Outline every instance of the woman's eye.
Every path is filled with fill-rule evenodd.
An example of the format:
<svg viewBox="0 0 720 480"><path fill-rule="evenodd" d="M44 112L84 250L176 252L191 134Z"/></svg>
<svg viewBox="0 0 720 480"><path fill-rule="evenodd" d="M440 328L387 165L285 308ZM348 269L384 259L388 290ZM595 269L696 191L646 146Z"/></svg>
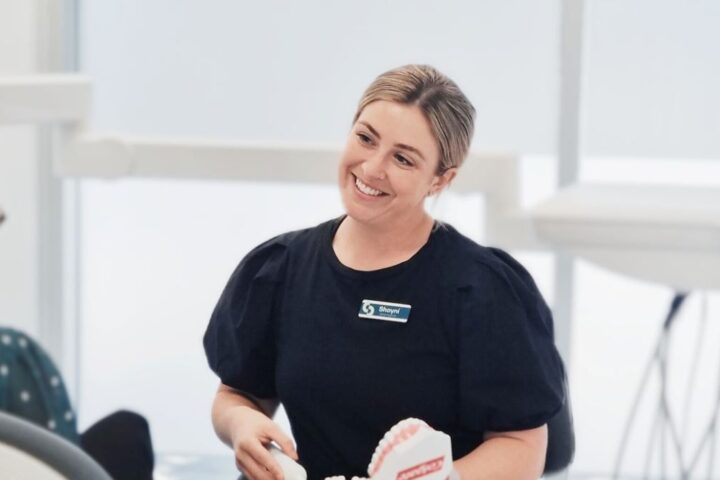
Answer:
<svg viewBox="0 0 720 480"><path fill-rule="evenodd" d="M405 166L411 166L414 164L413 163L403 156L398 154L396 154L395 157L398 161L400 163Z"/></svg>
<svg viewBox="0 0 720 480"><path fill-rule="evenodd" d="M371 138L367 135L363 133L358 133L356 134L361 143L368 144L372 143L372 142Z"/></svg>

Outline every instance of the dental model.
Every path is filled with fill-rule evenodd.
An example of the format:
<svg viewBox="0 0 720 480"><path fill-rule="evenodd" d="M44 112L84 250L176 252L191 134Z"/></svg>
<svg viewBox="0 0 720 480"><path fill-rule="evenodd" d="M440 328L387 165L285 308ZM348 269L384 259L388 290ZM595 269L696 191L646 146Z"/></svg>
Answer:
<svg viewBox="0 0 720 480"><path fill-rule="evenodd" d="M446 434L433 429L423 421L415 418L408 418L398 423L387 432L376 448L368 468L369 478L354 477L350 480L437 480L458 479L457 475L453 468L450 437ZM332 476L324 480L345 480L345 476Z"/></svg>
<svg viewBox="0 0 720 480"><path fill-rule="evenodd" d="M368 468L369 477L352 477L351 480L460 480L453 468L450 437L444 433L433 429L423 421L415 418L409 418L399 422L386 433L376 448ZM284 480L307 480L307 474L303 467L281 451L278 447L271 445L268 450L278 462L284 474ZM325 477L325 480L346 480L344 476Z"/></svg>

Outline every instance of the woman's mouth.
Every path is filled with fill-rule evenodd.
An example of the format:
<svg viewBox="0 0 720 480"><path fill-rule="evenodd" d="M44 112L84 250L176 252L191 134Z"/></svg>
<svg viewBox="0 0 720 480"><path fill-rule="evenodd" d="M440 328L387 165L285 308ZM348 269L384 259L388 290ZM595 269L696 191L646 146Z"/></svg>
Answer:
<svg viewBox="0 0 720 480"><path fill-rule="evenodd" d="M360 180L357 176L353 175L355 181L355 185L358 191L365 195L373 197L378 197L387 196L388 194L379 190L373 188L367 185Z"/></svg>

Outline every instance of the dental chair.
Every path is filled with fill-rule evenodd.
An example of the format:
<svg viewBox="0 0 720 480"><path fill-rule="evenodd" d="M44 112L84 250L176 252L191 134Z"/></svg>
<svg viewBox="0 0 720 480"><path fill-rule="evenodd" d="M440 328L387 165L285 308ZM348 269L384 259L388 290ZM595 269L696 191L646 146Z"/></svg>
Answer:
<svg viewBox="0 0 720 480"><path fill-rule="evenodd" d="M57 435L15 416L0 412L0 469L3 478L25 480L112 480L110 476L88 455L75 445Z"/></svg>

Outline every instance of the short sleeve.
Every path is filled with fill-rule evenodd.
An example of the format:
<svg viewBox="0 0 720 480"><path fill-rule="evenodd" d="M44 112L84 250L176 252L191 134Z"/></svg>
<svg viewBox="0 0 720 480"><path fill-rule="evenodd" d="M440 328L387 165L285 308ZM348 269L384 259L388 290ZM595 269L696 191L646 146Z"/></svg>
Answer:
<svg viewBox="0 0 720 480"><path fill-rule="evenodd" d="M554 345L552 318L550 311L528 272L505 252L493 249L493 261L479 264L472 280L458 289L459 324L458 341L460 420L465 428L480 431L512 431L538 427L546 423L560 410L565 400L565 373L562 361Z"/></svg>
<svg viewBox="0 0 720 480"><path fill-rule="evenodd" d="M210 368L218 375L222 383L260 398L273 398L277 396L275 385L275 364L276 352L274 338L274 319L280 299L280 286L284 272L286 248L277 237L260 245L246 255L232 274L213 311L203 341L205 351Z"/></svg>

